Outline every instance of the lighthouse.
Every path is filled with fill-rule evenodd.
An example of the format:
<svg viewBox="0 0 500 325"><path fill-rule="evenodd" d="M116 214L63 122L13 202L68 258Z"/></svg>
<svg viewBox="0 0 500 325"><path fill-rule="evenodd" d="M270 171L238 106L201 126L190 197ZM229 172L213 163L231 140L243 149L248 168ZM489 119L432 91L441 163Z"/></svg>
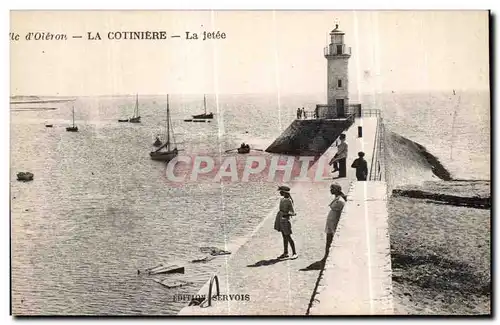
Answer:
<svg viewBox="0 0 500 325"><path fill-rule="evenodd" d="M346 46L344 43L344 37L345 33L340 30L338 24L336 24L334 29L330 32L330 44L324 48L324 55L327 60L327 109L323 116L327 118L343 118L346 116L349 105L348 70L348 65L351 54L351 48Z"/></svg>
<svg viewBox="0 0 500 325"><path fill-rule="evenodd" d="M337 23L334 28L329 34L329 39L323 53L327 61L327 103L317 104L314 113L314 118L307 118L303 119L298 116L266 150L266 152L300 156L321 156L337 140L339 136L355 123L357 117L361 116L361 104L352 105L349 99L349 84L348 65L352 49L344 44L345 33L340 30ZM356 110L349 111L354 105ZM359 133L359 138L363 135Z"/></svg>

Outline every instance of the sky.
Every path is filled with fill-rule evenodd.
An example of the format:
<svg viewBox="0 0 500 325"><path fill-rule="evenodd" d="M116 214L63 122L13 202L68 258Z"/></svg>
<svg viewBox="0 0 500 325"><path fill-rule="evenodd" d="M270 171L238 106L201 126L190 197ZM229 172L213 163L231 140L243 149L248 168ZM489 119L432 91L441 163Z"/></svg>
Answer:
<svg viewBox="0 0 500 325"><path fill-rule="evenodd" d="M12 11L9 31L20 34L20 41L10 41L10 63L11 95L81 96L131 94L200 94L204 93L235 94L258 93L299 94L326 93L327 61L323 55L323 48L327 45L328 34L338 22L341 30L345 32L345 43L353 49L349 63L349 87L351 93L392 92L414 92L489 89L488 11ZM162 40L107 40L108 31L166 31L167 35L181 35L181 38ZM68 41L26 41L23 36L29 32L67 33ZM200 33L204 31L223 31L227 38L216 40L185 40L186 31ZM101 41L87 41L87 32L100 33ZM71 35L82 35L83 39L72 39Z"/></svg>

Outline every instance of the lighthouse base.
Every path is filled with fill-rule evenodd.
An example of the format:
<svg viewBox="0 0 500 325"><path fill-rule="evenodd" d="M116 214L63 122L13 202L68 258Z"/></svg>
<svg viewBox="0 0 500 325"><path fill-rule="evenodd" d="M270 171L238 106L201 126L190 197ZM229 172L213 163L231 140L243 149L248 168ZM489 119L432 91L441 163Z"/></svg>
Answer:
<svg viewBox="0 0 500 325"><path fill-rule="evenodd" d="M354 121L354 116L347 118L325 119L303 120L295 120L266 150L266 152L300 156L318 156L322 154L329 148L342 132L349 128Z"/></svg>

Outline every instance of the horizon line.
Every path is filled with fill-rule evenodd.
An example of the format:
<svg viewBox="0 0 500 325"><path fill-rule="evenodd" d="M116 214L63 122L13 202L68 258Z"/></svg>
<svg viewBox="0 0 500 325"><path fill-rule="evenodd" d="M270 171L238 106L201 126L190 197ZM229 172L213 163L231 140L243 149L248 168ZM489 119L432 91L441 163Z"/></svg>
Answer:
<svg viewBox="0 0 500 325"><path fill-rule="evenodd" d="M66 97L64 98L73 97L105 97L128 96L165 96L169 95L180 96L215 95L219 96L236 95L240 96L251 95L264 95L268 96L273 95L277 96L277 92L235 93L219 93L201 92L193 93L195 92L185 93L145 93L141 94L136 92L134 93L98 94L89 94L85 95L79 94L70 94L66 95L58 94L22 94L10 95L9 98L22 97ZM412 94L435 93L443 93L456 91L457 89L450 88L452 89L426 90L421 90L401 91L391 90L379 92L361 92L357 94L366 95L391 94ZM309 93L280 93L281 97L288 97L293 96L297 97L304 96L326 96L326 93L307 92ZM480 92L490 92L490 89L482 89L479 88L475 89L460 90L456 92L457 94L461 93ZM351 99L356 97L350 97Z"/></svg>

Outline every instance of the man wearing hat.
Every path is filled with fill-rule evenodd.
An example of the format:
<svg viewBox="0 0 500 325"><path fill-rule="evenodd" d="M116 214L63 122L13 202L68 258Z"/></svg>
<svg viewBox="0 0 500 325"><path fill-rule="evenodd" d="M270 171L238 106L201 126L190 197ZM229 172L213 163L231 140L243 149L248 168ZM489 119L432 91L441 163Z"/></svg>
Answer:
<svg viewBox="0 0 500 325"><path fill-rule="evenodd" d="M334 169L332 172L339 172L338 178L346 177L346 161L348 153L348 146L346 142L345 143L346 138L346 134L342 134L339 136L340 144L337 146L338 148L337 152L328 164L333 165Z"/></svg>
<svg viewBox="0 0 500 325"><path fill-rule="evenodd" d="M288 249L288 244L290 244L292 251L292 255L291 259L295 259L298 257L296 253L294 241L291 237L292 232L290 220L291 216L294 216L295 214L293 206L293 200L290 194L290 188L287 186L281 186L277 188L280 194L280 195L284 197L280 200L279 209L278 213L277 213L274 225L274 229L282 233L284 249L284 253L277 258L280 259L289 258Z"/></svg>

